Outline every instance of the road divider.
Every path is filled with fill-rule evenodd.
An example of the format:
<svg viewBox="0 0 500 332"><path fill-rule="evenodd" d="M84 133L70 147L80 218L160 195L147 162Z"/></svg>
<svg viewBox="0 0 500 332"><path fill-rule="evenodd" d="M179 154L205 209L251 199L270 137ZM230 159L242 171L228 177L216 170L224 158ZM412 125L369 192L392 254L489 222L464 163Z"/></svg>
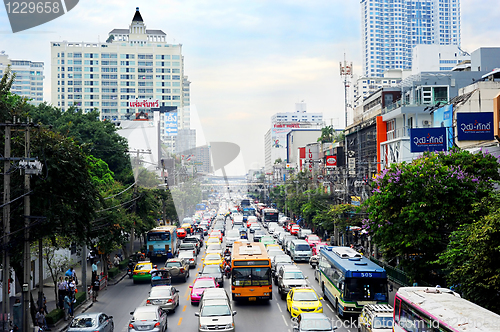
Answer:
<svg viewBox="0 0 500 332"><path fill-rule="evenodd" d="M185 312L187 307L187 305L184 306L182 311Z"/></svg>
<svg viewBox="0 0 500 332"><path fill-rule="evenodd" d="M177 325L180 326L182 322L183 318L181 317L180 317Z"/></svg>

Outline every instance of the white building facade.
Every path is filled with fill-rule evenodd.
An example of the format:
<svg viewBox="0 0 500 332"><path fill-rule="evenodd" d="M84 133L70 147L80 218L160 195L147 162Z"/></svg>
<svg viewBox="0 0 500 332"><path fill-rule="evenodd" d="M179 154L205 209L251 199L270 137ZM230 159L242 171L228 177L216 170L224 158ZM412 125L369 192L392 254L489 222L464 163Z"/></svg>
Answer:
<svg viewBox="0 0 500 332"><path fill-rule="evenodd" d="M363 63L363 75L367 77L381 77L384 71L391 69L412 69L412 56L413 46L421 44L454 45L460 45L461 39L460 6L460 0L361 0L361 20Z"/></svg>
<svg viewBox="0 0 500 332"><path fill-rule="evenodd" d="M140 111L149 112L150 108L134 107L130 102L147 100L158 101L158 106L176 106L178 113L178 129L190 129L189 105L190 101L190 83L184 73L184 61L181 44L168 44L163 30L148 30L137 7L129 29L112 29L106 42L51 42L51 84L52 88L51 101L53 105L65 110L73 105L87 112L97 108L102 120L122 120L133 119ZM173 150L176 140L161 128L161 137Z"/></svg>
<svg viewBox="0 0 500 332"><path fill-rule="evenodd" d="M16 74L15 79L11 88L11 92L17 95L28 98L31 104L37 105L43 102L43 83L44 77L43 73L44 69L44 63L35 61L9 59L7 54L2 53L0 56L0 75L3 76L8 65L11 65L12 72Z"/></svg>

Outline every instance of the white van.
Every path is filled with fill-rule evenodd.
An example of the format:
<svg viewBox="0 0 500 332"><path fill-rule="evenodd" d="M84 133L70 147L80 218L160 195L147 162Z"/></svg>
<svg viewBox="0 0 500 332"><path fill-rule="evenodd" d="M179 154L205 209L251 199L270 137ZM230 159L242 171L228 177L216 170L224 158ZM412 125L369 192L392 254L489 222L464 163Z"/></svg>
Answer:
<svg viewBox="0 0 500 332"><path fill-rule="evenodd" d="M279 227L278 223L274 222L270 222L268 225L268 232L271 234L273 234L275 229Z"/></svg>
<svg viewBox="0 0 500 332"><path fill-rule="evenodd" d="M297 240L292 240L290 244L290 255L293 261L300 261L300 260L308 262L312 254L311 248L310 247L308 243L304 240L296 239Z"/></svg>

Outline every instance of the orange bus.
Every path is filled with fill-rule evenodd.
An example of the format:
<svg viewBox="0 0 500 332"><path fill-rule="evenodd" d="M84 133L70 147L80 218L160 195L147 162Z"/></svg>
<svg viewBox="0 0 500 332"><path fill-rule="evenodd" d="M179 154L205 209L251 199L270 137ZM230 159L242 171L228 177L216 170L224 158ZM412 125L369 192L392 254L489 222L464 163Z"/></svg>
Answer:
<svg viewBox="0 0 500 332"><path fill-rule="evenodd" d="M271 262L266 249L263 243L254 242L250 243L241 241L236 241L233 245L233 249L231 263L231 276L232 286L231 284L232 298L234 301L243 299L251 301L262 300L272 300L272 294Z"/></svg>

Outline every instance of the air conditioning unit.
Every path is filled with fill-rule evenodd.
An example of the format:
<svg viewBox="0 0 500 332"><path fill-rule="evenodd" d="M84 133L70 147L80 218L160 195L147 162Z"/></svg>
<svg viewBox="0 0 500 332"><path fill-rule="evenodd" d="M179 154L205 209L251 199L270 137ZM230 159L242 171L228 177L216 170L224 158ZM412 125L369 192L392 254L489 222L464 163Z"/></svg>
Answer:
<svg viewBox="0 0 500 332"><path fill-rule="evenodd" d="M429 127L431 124L432 123L428 120L424 120L423 119L422 124L424 127Z"/></svg>

